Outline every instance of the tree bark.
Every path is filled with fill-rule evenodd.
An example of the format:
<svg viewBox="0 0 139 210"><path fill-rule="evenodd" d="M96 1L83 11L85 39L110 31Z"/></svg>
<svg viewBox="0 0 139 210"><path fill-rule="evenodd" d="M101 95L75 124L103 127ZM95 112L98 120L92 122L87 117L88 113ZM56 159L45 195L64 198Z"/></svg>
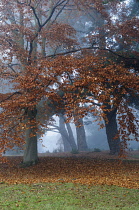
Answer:
<svg viewBox="0 0 139 210"><path fill-rule="evenodd" d="M70 149L75 150L77 150L77 148L74 138L71 128L68 122L67 125L66 123L67 129L66 131L65 124L65 119L63 115L61 114L59 117L59 124L60 128L59 130L63 138L63 140L67 139L66 140L69 144L70 145ZM67 131L68 129L68 133Z"/></svg>
<svg viewBox="0 0 139 210"><path fill-rule="evenodd" d="M65 127L65 122L64 124L63 120L61 116L59 116L59 131L61 135L63 142L64 148L64 152L68 152L71 151L71 147L67 139L68 138L68 134Z"/></svg>
<svg viewBox="0 0 139 210"><path fill-rule="evenodd" d="M77 146L75 142L75 141L71 127L69 123L66 123L66 125L68 132L69 140L72 150L77 150Z"/></svg>
<svg viewBox="0 0 139 210"><path fill-rule="evenodd" d="M115 155L113 154L118 154L120 151L120 138L115 138L117 139L113 138L117 135L118 132L117 127L116 115L117 109L107 112L105 112L106 116L107 116L107 120L105 120L106 132L108 143L110 150L110 154Z"/></svg>
<svg viewBox="0 0 139 210"><path fill-rule="evenodd" d="M64 152L70 152L72 150L70 145L66 138L63 136L62 137L64 148Z"/></svg>
<svg viewBox="0 0 139 210"><path fill-rule="evenodd" d="M79 122L80 126L78 126L77 122L76 125L76 129L77 139L78 151L87 151L88 149L86 138L86 136L84 127L83 123L83 119L79 119Z"/></svg>
<svg viewBox="0 0 139 210"><path fill-rule="evenodd" d="M38 161L37 143L37 126L36 121L37 109L35 108L32 110L27 110L26 113L26 125L27 127L25 133L25 143L26 141L24 152L23 161L23 165L28 166L36 164Z"/></svg>

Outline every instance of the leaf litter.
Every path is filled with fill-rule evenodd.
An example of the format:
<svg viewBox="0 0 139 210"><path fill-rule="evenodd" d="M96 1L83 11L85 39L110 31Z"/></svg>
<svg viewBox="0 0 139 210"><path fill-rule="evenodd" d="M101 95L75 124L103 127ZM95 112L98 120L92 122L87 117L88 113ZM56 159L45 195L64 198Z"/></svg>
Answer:
<svg viewBox="0 0 139 210"><path fill-rule="evenodd" d="M25 183L23 184L48 183L53 183L58 182L63 183L67 182L68 183L78 183L88 185L113 185L122 187L139 189L139 160L126 160L120 161L116 159L101 158L95 157L76 155L62 157L53 156L39 157L39 163L33 166L25 168L20 168L18 164L22 161L22 157L16 156L18 157L8 157L8 163L0 164L0 183L16 184Z"/></svg>

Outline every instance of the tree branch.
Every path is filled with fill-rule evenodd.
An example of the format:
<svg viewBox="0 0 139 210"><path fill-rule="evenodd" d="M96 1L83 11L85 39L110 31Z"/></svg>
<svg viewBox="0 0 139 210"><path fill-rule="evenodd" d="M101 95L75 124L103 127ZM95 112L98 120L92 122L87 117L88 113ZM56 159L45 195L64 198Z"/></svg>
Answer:
<svg viewBox="0 0 139 210"><path fill-rule="evenodd" d="M34 7L32 6L29 7L31 8L36 19L38 23L39 28L43 27L41 25L41 21L40 23L39 17L38 17Z"/></svg>
<svg viewBox="0 0 139 210"><path fill-rule="evenodd" d="M108 51L115 55L124 59L139 60L136 58L132 58L123 56L115 52L110 49L102 48L91 46L89 47L81 48L72 50L70 51L58 53L54 55L55 54L53 54L46 56L46 58L49 57L53 57L57 56L66 55L74 53L79 52L83 50L91 50L96 49Z"/></svg>
<svg viewBox="0 0 139 210"><path fill-rule="evenodd" d="M13 66L19 65L21 64L8 64L8 66L13 72L17 74L18 73L14 70Z"/></svg>
<svg viewBox="0 0 139 210"><path fill-rule="evenodd" d="M13 96L16 94L23 94L20 92L15 92L9 96L5 99L1 100L0 103L4 102L4 101L8 100ZM4 95L3 93L2 95Z"/></svg>
<svg viewBox="0 0 139 210"><path fill-rule="evenodd" d="M51 18L55 11L58 6L62 5L65 1L66 0L64 0L61 2L59 1L53 8L50 15L49 16L46 20L41 26L41 28L47 24L47 23ZM67 3L68 2L64 3L67 4ZM41 29L40 28L40 30L41 30ZM39 32L40 32L40 31L39 30Z"/></svg>
<svg viewBox="0 0 139 210"><path fill-rule="evenodd" d="M56 16L53 22L52 21L52 25L53 23L57 18L64 9L69 2L71 0L67 0L66 4L62 6L62 7Z"/></svg>

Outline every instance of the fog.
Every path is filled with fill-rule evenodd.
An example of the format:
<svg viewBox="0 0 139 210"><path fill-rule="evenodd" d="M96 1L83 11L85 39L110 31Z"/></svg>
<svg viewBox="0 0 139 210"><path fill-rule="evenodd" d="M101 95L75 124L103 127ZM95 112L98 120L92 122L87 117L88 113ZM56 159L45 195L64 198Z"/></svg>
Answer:
<svg viewBox="0 0 139 210"><path fill-rule="evenodd" d="M109 150L109 148L106 135L105 127L102 129L101 130L98 124L98 120L97 122L93 121L96 119L91 117L91 118L84 119L84 125L86 134L86 138L89 150L90 151L94 151L95 148L102 150ZM57 130L50 126L48 131L38 140L38 153L44 153L51 152L49 153L57 152L64 149L63 146L62 142L61 135ZM5 155L22 155L23 153L23 151L16 147L15 146L14 150L9 150L5 152ZM139 150L139 142L134 141L134 138L133 141L128 142L128 148L131 150ZM76 137L76 132L74 123L70 123L74 136L76 142L77 142ZM55 120L54 125L59 126L59 119L58 117L54 117ZM88 121L90 123L85 123Z"/></svg>
<svg viewBox="0 0 139 210"><path fill-rule="evenodd" d="M105 128L101 129L100 128L98 124L98 122L94 122L95 117L94 119L90 120L90 124L89 125L85 125L86 137L89 150L92 151L95 149L93 148L97 148L101 150L109 150ZM38 141L38 151L39 153L52 152L58 149L59 149L59 144L61 137L62 136L58 133L50 131L48 131L41 139L43 140ZM128 145L129 149L138 150L139 148L139 142L133 140L129 142L128 141ZM74 135L75 140L76 142L76 136L75 125L72 123L70 124ZM58 125L58 118L57 116L56 123L54 124Z"/></svg>
<svg viewBox="0 0 139 210"><path fill-rule="evenodd" d="M57 149L58 149L58 145L57 145L59 138L60 140L61 135L57 133L53 132L49 132L49 130L42 138L42 140L39 140L38 143L38 152L40 153L44 153L50 151L48 152L52 152Z"/></svg>

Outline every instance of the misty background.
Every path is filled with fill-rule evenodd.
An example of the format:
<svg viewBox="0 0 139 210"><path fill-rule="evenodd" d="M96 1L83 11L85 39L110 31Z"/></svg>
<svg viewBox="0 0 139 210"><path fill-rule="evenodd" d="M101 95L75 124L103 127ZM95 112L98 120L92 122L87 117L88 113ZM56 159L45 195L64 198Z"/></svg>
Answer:
<svg viewBox="0 0 139 210"><path fill-rule="evenodd" d="M88 118L84 118L84 125L86 136L87 143L88 147L88 151L94 151L94 149L100 149L101 151L105 151L110 149L109 148L106 134L105 127L101 129L100 130L100 126L97 124L100 122L96 121L95 123L96 118L90 117L86 117ZM38 138L38 153L50 153L63 152L64 150L64 148L61 135L58 131L51 126L49 126L50 130L45 133L39 140ZM15 146L13 149L14 150L7 150L4 155L23 155L23 150ZM139 142L135 141L133 140L128 142L128 150L139 150ZM76 143L77 143L76 136L75 124L74 123L70 123ZM58 116L54 116L54 121L55 119L54 125L59 126L59 118Z"/></svg>

